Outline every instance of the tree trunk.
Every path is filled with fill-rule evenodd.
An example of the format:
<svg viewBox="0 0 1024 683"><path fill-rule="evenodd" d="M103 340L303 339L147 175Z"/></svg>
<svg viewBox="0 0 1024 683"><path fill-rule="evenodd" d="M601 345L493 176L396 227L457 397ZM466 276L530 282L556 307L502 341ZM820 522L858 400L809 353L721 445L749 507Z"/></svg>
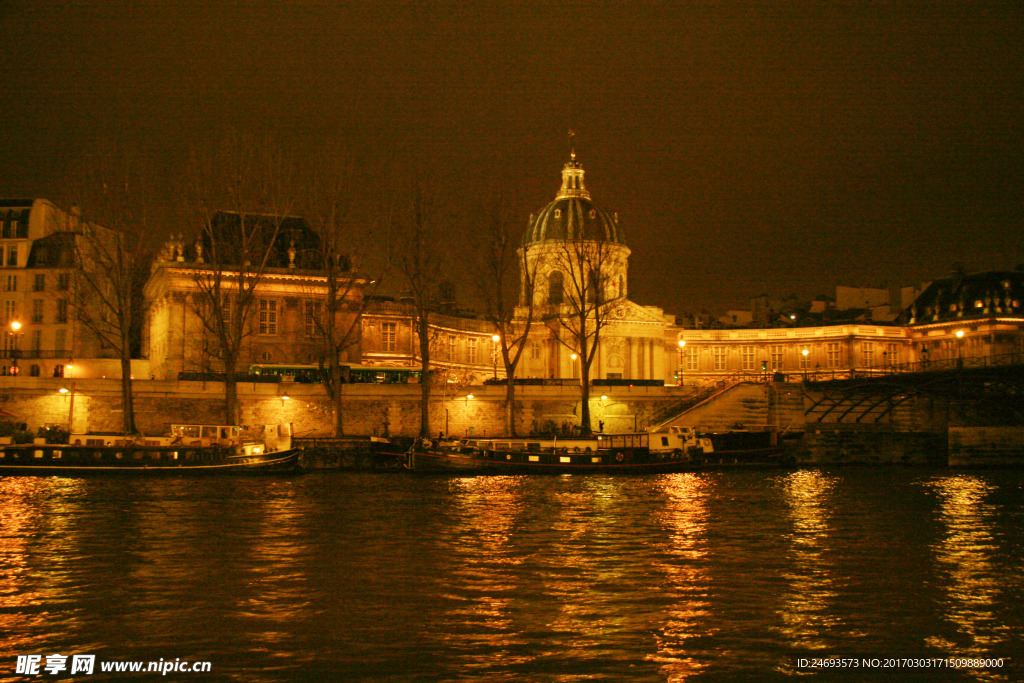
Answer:
<svg viewBox="0 0 1024 683"><path fill-rule="evenodd" d="M238 418L238 407L237 388L235 374L235 368L236 364L233 358L225 361L225 425L240 426Z"/></svg>
<svg viewBox="0 0 1024 683"><path fill-rule="evenodd" d="M122 430L127 434L135 434L137 431L135 423L131 371L131 363L130 358L121 358L121 382L122 404Z"/></svg>
<svg viewBox="0 0 1024 683"><path fill-rule="evenodd" d="M427 439L431 433L429 406L431 390L431 379L429 371L430 362L429 345L429 331L426 319L421 319L420 328L418 332L419 338L421 357L421 421L420 436Z"/></svg>
<svg viewBox="0 0 1024 683"><path fill-rule="evenodd" d="M344 422L343 399L343 384L338 376L338 380L334 390L334 414L335 418L334 431L335 438L344 436ZM335 366L332 372L337 373L337 367Z"/></svg>
<svg viewBox="0 0 1024 683"><path fill-rule="evenodd" d="M589 364L581 364L581 422L580 427L582 435L587 436L592 434L591 420L589 403L590 389L589 377L590 371Z"/></svg>
<svg viewBox="0 0 1024 683"><path fill-rule="evenodd" d="M516 437L515 414L514 408L515 402L515 386L513 377L509 375L507 378L506 391L505 419L506 425L506 434L511 437Z"/></svg>

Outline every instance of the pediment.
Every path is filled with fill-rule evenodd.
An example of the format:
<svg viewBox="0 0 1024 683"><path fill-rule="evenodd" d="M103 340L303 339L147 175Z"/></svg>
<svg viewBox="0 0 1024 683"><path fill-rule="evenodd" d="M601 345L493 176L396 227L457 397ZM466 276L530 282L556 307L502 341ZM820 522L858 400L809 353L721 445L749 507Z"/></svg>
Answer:
<svg viewBox="0 0 1024 683"><path fill-rule="evenodd" d="M626 299L620 299L607 304L605 308L605 317L608 322L652 323L665 324L664 314L659 314L649 309Z"/></svg>

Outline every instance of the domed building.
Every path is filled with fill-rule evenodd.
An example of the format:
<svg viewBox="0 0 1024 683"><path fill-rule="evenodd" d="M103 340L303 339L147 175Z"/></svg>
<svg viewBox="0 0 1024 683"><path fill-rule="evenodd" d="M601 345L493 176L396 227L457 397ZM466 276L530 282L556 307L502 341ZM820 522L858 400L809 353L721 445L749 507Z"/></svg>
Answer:
<svg viewBox="0 0 1024 683"><path fill-rule="evenodd" d="M664 380L668 371L665 355L665 332L674 321L659 308L641 306L627 300L629 249L625 242L618 214L598 209L584 183L584 170L573 152L562 170L562 184L553 201L530 216L520 250L522 266L519 317L525 320L532 302L535 321L527 352L517 374L522 378L579 378L583 369L583 355L594 354L588 378L618 380Z"/></svg>

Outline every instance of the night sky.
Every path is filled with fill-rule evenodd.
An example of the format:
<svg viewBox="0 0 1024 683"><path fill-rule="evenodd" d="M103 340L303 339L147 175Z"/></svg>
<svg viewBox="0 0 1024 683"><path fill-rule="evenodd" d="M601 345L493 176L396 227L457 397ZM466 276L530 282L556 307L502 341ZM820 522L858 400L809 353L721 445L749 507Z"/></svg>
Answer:
<svg viewBox="0 0 1024 683"><path fill-rule="evenodd" d="M485 215L482 189L499 182L513 192L521 225L557 192L570 127L596 205L620 214L631 256L630 298L674 313L745 305L752 295L834 293L835 284L893 286L946 276L958 260L971 272L1024 264L1021 230L1024 201L1024 3L1014 2L607 2L416 2L412 3L188 0L63 2L0 0L0 196L57 196L68 163L98 140L141 146L165 160L232 130L272 135L294 145L340 139L361 165L408 168L444 186L455 216Z"/></svg>

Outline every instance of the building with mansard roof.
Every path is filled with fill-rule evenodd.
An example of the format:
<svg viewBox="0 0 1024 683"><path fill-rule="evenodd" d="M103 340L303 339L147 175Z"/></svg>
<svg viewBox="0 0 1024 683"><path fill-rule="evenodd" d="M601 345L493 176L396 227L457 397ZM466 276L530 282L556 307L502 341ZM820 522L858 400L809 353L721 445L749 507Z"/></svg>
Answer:
<svg viewBox="0 0 1024 683"><path fill-rule="evenodd" d="M89 306L91 302L75 295L78 290L80 242L85 228L102 233L101 226L83 226L75 210L65 212L46 199L0 199L0 350L0 375L63 377L67 374L77 376L103 376L115 371L117 354L88 331L80 314L83 306Z"/></svg>

